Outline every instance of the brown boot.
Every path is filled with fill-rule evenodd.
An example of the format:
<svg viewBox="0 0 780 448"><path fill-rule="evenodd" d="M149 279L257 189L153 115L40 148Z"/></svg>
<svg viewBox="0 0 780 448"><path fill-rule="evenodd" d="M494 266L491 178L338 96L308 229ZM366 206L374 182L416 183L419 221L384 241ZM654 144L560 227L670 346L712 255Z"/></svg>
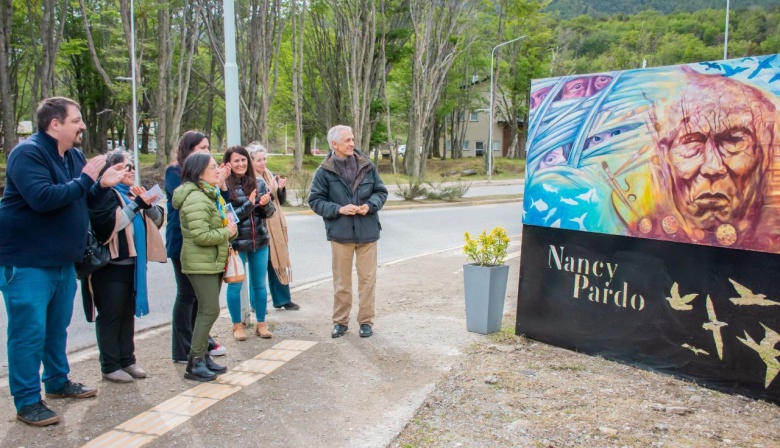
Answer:
<svg viewBox="0 0 780 448"><path fill-rule="evenodd" d="M262 338L272 338L272 334L268 329L267 324L264 322L258 322L256 326L256 335Z"/></svg>
<svg viewBox="0 0 780 448"><path fill-rule="evenodd" d="M237 323L233 324L233 336L236 341L245 341L247 337L246 335L244 323Z"/></svg>

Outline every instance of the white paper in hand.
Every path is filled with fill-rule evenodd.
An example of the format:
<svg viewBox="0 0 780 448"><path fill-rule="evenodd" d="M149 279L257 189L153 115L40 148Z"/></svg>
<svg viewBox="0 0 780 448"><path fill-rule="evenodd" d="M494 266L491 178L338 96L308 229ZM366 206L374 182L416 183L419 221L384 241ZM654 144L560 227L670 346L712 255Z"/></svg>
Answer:
<svg viewBox="0 0 780 448"><path fill-rule="evenodd" d="M147 192L144 196L148 198L150 197L154 197L156 194L156 197L154 201L151 205L155 205L160 202L163 196L163 194L159 184L155 184L151 189L147 190Z"/></svg>

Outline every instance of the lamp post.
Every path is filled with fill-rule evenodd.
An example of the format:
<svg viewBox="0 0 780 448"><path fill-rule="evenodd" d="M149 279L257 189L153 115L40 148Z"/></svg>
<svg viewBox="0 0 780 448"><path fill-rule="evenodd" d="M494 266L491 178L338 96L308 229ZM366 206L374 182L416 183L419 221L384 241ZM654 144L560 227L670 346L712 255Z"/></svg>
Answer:
<svg viewBox="0 0 780 448"><path fill-rule="evenodd" d="M241 138L239 98L238 70L236 60L236 28L235 19L234 0L223 0L224 22L225 56L225 89L227 142L228 146L241 145Z"/></svg>
<svg viewBox="0 0 780 448"><path fill-rule="evenodd" d="M730 0L726 0L726 11L725 28L724 51L723 59L725 60L727 59L728 39L729 20L730 10Z"/></svg>
<svg viewBox="0 0 780 448"><path fill-rule="evenodd" d="M131 56L131 77L117 77L116 79L127 81L131 81L132 85L132 128L133 136L132 140L135 147L132 150L135 169L135 177L134 181L136 185L140 185L140 169L138 151L137 133L138 129L137 112L137 97L136 74L136 63L135 40L136 39L134 21L134 0L130 1L130 16L131 38L130 46Z"/></svg>
<svg viewBox="0 0 780 448"><path fill-rule="evenodd" d="M492 153L493 149L492 139L493 123L494 95L494 75L493 71L494 59L494 52L500 47L528 37L524 35L519 37L499 44L494 47L491 52L490 81L490 95L489 118L489 133L487 153L488 155L488 180L492 181L492 161L493 157Z"/></svg>
<svg viewBox="0 0 780 448"><path fill-rule="evenodd" d="M225 50L225 62L224 66L226 123L227 131L227 146L241 145L240 104L236 47L236 30L234 0L223 0L223 18ZM247 274L247 281L243 282L240 293L241 314L242 320L245 324L250 324L251 316L248 286L251 274Z"/></svg>

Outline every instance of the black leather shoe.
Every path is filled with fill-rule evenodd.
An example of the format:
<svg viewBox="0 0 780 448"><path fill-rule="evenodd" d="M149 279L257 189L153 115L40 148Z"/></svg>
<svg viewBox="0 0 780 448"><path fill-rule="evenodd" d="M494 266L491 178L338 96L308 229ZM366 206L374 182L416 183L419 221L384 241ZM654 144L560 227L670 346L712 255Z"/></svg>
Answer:
<svg viewBox="0 0 780 448"><path fill-rule="evenodd" d="M276 307L276 306L273 308L279 309L283 308L286 310L299 310L300 308L301 307L293 302L290 302L286 304L281 306Z"/></svg>
<svg viewBox="0 0 780 448"><path fill-rule="evenodd" d="M205 359L202 357L194 357L190 356L185 373L184 378L201 382L211 381L217 379L217 374L207 368Z"/></svg>
<svg viewBox="0 0 780 448"><path fill-rule="evenodd" d="M45 402L42 400L36 403L22 407L17 413L17 419L31 426L40 427L59 423L60 419L58 415L48 408Z"/></svg>
<svg viewBox="0 0 780 448"><path fill-rule="evenodd" d="M348 326L340 324L336 324L333 329L331 334L333 338L337 338L343 336L348 330Z"/></svg>
<svg viewBox="0 0 780 448"><path fill-rule="evenodd" d="M359 335L361 337L368 337L372 336L373 332L372 330L372 326L368 324L360 324Z"/></svg>
<svg viewBox="0 0 780 448"><path fill-rule="evenodd" d="M221 374L226 372L227 371L227 367L220 365L213 361L213 360L210 355L205 355L205 359L207 368L213 372L217 374Z"/></svg>
<svg viewBox="0 0 780 448"><path fill-rule="evenodd" d="M50 392L46 392L46 396L50 398L88 398L97 395L97 389L91 388L79 383L75 383L69 380L61 390Z"/></svg>

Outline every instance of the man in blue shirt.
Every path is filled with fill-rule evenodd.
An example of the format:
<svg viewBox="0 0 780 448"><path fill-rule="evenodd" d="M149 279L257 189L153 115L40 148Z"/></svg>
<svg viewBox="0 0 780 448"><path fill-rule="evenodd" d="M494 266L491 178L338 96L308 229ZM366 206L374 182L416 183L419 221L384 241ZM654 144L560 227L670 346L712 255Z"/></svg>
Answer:
<svg viewBox="0 0 780 448"><path fill-rule="evenodd" d="M79 149L85 128L78 103L68 98L56 97L43 100L36 111L39 132L15 147L8 156L6 186L0 206L0 286L5 302L8 319L8 356L9 382L19 420L34 426L44 426L60 422L58 417L41 398L41 379L48 398L85 398L97 395L97 390L68 380L69 366L66 354L67 328L71 320L76 286L74 263L83 259L88 226L87 195L98 188L110 188L120 181L124 173L121 165L109 168L96 185L97 176L105 164L105 156L99 156L88 161ZM43 366L42 379L39 370L42 362Z"/></svg>

